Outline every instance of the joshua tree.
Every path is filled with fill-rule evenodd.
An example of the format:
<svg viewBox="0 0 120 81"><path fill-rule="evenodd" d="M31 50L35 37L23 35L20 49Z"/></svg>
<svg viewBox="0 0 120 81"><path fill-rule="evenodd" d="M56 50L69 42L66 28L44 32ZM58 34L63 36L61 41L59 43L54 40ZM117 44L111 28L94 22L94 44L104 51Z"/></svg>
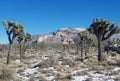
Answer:
<svg viewBox="0 0 120 81"><path fill-rule="evenodd" d="M18 36L17 40L19 44L20 52L20 60L22 57L22 42L24 39L24 32L22 33Z"/></svg>
<svg viewBox="0 0 120 81"><path fill-rule="evenodd" d="M83 57L83 44L84 38L84 34L85 33L82 32L78 33L78 34L80 38L80 42L81 52L81 57Z"/></svg>
<svg viewBox="0 0 120 81"><path fill-rule="evenodd" d="M86 51L87 47L89 50L89 45L92 41L92 36L86 31L80 31L82 32L78 33L79 39L80 37L80 42L79 42L81 49L81 57L83 57L83 48L85 48L85 55L87 55L87 49Z"/></svg>
<svg viewBox="0 0 120 81"><path fill-rule="evenodd" d="M25 36L24 32L20 34L19 33L17 40L19 44L20 52L20 60L22 58L22 54L24 54L26 50L27 44L26 46L27 41L31 40L31 36L28 32Z"/></svg>
<svg viewBox="0 0 120 81"><path fill-rule="evenodd" d="M24 38L23 45L23 53L24 55L27 47L27 42L31 40L32 40L32 38L31 34L27 33L26 34Z"/></svg>
<svg viewBox="0 0 120 81"><path fill-rule="evenodd" d="M10 55L12 47L13 42L17 36L23 32L23 26L15 22L5 21L2 22L5 27L8 38L9 42L9 46L7 58L7 64L9 64Z"/></svg>
<svg viewBox="0 0 120 81"><path fill-rule="evenodd" d="M80 43L80 38L77 34L76 36L74 36L73 40L76 47L76 52L78 55L79 48L79 43L80 45L79 41Z"/></svg>
<svg viewBox="0 0 120 81"><path fill-rule="evenodd" d="M88 52L89 54L89 47L92 46L93 42L93 38L92 35L87 32L85 32L85 37L84 35L85 41L84 39L85 51L85 55L86 57Z"/></svg>
<svg viewBox="0 0 120 81"><path fill-rule="evenodd" d="M109 21L102 19L97 19L97 18L93 20L92 24L91 24L89 29L88 30L89 32L95 34L97 38L98 44L98 61L102 61L103 60L102 51L101 45L101 41L103 41L107 39L113 35L114 34L120 31L119 30L119 29L117 25L113 24L112 25Z"/></svg>

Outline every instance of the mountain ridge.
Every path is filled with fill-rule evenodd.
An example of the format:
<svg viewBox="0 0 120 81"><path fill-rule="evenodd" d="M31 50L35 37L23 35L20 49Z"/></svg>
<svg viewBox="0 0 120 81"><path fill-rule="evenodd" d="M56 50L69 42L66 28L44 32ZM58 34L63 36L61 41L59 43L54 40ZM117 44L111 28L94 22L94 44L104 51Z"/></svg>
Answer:
<svg viewBox="0 0 120 81"><path fill-rule="evenodd" d="M47 33L48 34L43 34L33 35L32 38L32 42L37 42L38 43L43 42L48 44L59 43L63 43L63 42L67 44L68 43L73 43L73 39L72 39L75 35L81 31L85 31L87 29L85 28L61 28L56 31Z"/></svg>

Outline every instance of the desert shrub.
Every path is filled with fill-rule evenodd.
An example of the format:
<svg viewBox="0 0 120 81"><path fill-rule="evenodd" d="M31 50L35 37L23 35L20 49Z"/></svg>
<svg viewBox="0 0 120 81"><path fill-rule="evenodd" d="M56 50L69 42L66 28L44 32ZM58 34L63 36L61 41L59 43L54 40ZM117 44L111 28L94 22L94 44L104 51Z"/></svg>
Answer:
<svg viewBox="0 0 120 81"><path fill-rule="evenodd" d="M94 66L91 66L91 68L89 68L89 71L96 70L96 71L100 71L106 69L102 66L96 66L98 65Z"/></svg>
<svg viewBox="0 0 120 81"><path fill-rule="evenodd" d="M76 61L81 61L82 63L83 59L84 58L78 57L77 57L73 60Z"/></svg>
<svg viewBox="0 0 120 81"><path fill-rule="evenodd" d="M120 80L119 76L118 78L114 79L114 81L120 81Z"/></svg>
<svg viewBox="0 0 120 81"><path fill-rule="evenodd" d="M50 72L47 70L40 70L41 73L46 74Z"/></svg>
<svg viewBox="0 0 120 81"><path fill-rule="evenodd" d="M11 81L11 80L15 81L14 72L15 71L11 68L7 66L3 66L2 70L1 68L0 71L0 81Z"/></svg>
<svg viewBox="0 0 120 81"><path fill-rule="evenodd" d="M63 59L63 60L62 64L65 65L69 65L70 67L74 67L76 65L75 62L70 59Z"/></svg>
<svg viewBox="0 0 120 81"><path fill-rule="evenodd" d="M30 81L47 81L44 77L40 76L39 78L37 77L35 77L31 76L29 80Z"/></svg>
<svg viewBox="0 0 120 81"><path fill-rule="evenodd" d="M80 71L82 72L77 72L76 75L79 76L87 75L88 74L87 71Z"/></svg>
<svg viewBox="0 0 120 81"><path fill-rule="evenodd" d="M72 75L69 74L65 76L65 79L69 79L69 80L73 79Z"/></svg>
<svg viewBox="0 0 120 81"><path fill-rule="evenodd" d="M44 60L38 64L33 67L38 67L42 68L51 67L58 64L56 60L57 60L56 57L50 56L52 57L47 58L49 59Z"/></svg>
<svg viewBox="0 0 120 81"><path fill-rule="evenodd" d="M112 52L109 54L113 57L114 57L118 54L116 52Z"/></svg>
<svg viewBox="0 0 120 81"><path fill-rule="evenodd" d="M54 80L57 81L61 79L63 79L64 76L59 73L53 75L55 76Z"/></svg>
<svg viewBox="0 0 120 81"><path fill-rule="evenodd" d="M89 77L84 81L93 81L92 78L92 76L88 74Z"/></svg>
<svg viewBox="0 0 120 81"><path fill-rule="evenodd" d="M56 74L54 80L52 81L56 80L54 81L71 81L73 79L72 75L69 74L64 76L60 74Z"/></svg>

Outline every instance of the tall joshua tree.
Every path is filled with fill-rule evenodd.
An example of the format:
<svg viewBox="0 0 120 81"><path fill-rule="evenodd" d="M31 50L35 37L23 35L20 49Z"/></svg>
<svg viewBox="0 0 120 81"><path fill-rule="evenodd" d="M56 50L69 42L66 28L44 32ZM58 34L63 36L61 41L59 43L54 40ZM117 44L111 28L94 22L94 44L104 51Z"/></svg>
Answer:
<svg viewBox="0 0 120 81"><path fill-rule="evenodd" d="M7 36L8 36L9 44L9 46L7 58L7 62L5 63L9 64L10 55L12 47L13 42L17 36L23 32L23 26L15 22L5 21L2 22L5 27Z"/></svg>
<svg viewBox="0 0 120 81"><path fill-rule="evenodd" d="M79 42L81 49L81 57L83 57L83 47L85 39L86 33L85 31L82 31L78 33L78 35L80 38L80 42Z"/></svg>
<svg viewBox="0 0 120 81"><path fill-rule="evenodd" d="M86 57L88 52L89 54L89 47L92 46L93 42L93 36L86 31L85 32L84 40L85 38L84 43L85 47L84 45L85 51L85 55Z"/></svg>
<svg viewBox="0 0 120 81"><path fill-rule="evenodd" d="M31 36L28 32L25 36L24 32L20 34L19 33L17 40L19 44L20 52L20 60L22 58L22 54L24 54L26 49L26 43L31 40Z"/></svg>
<svg viewBox="0 0 120 81"><path fill-rule="evenodd" d="M17 40L19 44L20 52L20 60L22 57L22 42L24 39L24 32L22 33L18 36Z"/></svg>
<svg viewBox="0 0 120 81"><path fill-rule="evenodd" d="M92 43L92 36L86 31L82 31L78 33L79 38L80 38L79 42L81 49L81 57L83 57L83 48L85 48L85 55L87 55L87 50L86 52L87 47L90 47L88 46L91 41Z"/></svg>
<svg viewBox="0 0 120 81"><path fill-rule="evenodd" d="M101 41L103 41L107 39L114 34L118 32L119 32L119 27L117 25L113 24L111 24L108 20L100 19L97 18L93 20L92 24L91 24L89 29L87 30L90 32L96 35L98 43L98 61L102 61L103 60L102 51L101 45Z"/></svg>
<svg viewBox="0 0 120 81"><path fill-rule="evenodd" d="M26 34L23 41L23 53L24 55L27 47L27 42L31 40L32 40L32 38L31 34L27 33Z"/></svg>
<svg viewBox="0 0 120 81"><path fill-rule="evenodd" d="M77 34L77 36L74 36L73 40L76 47L76 52L78 55L79 47L80 38Z"/></svg>

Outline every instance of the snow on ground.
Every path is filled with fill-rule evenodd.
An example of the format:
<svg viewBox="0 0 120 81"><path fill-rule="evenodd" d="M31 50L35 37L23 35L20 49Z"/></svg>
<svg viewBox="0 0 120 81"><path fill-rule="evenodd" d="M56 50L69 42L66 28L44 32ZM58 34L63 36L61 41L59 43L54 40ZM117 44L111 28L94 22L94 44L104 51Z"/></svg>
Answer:
<svg viewBox="0 0 120 81"><path fill-rule="evenodd" d="M71 81L84 81L89 77L87 76L75 76L72 78L76 79Z"/></svg>
<svg viewBox="0 0 120 81"><path fill-rule="evenodd" d="M54 76L50 76L45 78L50 81L54 79L56 77Z"/></svg>
<svg viewBox="0 0 120 81"><path fill-rule="evenodd" d="M21 61L18 59L15 60L16 63L20 63Z"/></svg>
<svg viewBox="0 0 120 81"><path fill-rule="evenodd" d="M41 59L45 60L49 58L49 56L47 55L45 55L41 57L43 58Z"/></svg>
<svg viewBox="0 0 120 81"><path fill-rule="evenodd" d="M33 73L38 72L38 67L34 68L28 68L22 73L26 75L35 74Z"/></svg>
<svg viewBox="0 0 120 81"><path fill-rule="evenodd" d="M115 66L114 71L120 71L120 67L116 67Z"/></svg>
<svg viewBox="0 0 120 81"><path fill-rule="evenodd" d="M82 68L78 70L72 70L71 68L70 74L73 75L74 80L71 81L85 81L89 79L91 80L89 81L115 81L115 79L119 76L106 71L98 71L92 70L92 71L88 68ZM21 78L22 80L23 81L29 81L30 78L29 75L33 75L35 74L35 76L37 75L37 77L42 76L41 75L41 73L38 73L38 72L39 67L35 67L37 68L30 68L24 69L24 71L18 74L17 72L17 76ZM43 60L45 60L49 58L51 56L45 55L41 57L41 60L40 58L38 59L34 59L33 62L34 60L33 64L34 62L33 66L38 64ZM58 70L56 68L52 67L47 67L45 68L40 69L42 70L49 71L54 73L58 73ZM47 81L51 81L56 77L53 75L45 76L45 75L44 73L44 77ZM115 67L111 70L116 71L120 71L120 67ZM86 74L78 76L77 73L80 72L86 72ZM21 61L19 60L14 61L17 63L18 63ZM59 64L63 63L61 62L63 61L58 61ZM84 62L83 64L82 62L81 65L85 66ZM39 81L38 78L36 78L36 80L34 81ZM65 67L69 67L69 65L65 65ZM36 74L34 73L36 73L38 74Z"/></svg>
<svg viewBox="0 0 120 81"><path fill-rule="evenodd" d="M75 73L85 71L90 70L88 68L84 68L80 70L76 70L71 73L72 74L77 74Z"/></svg>
<svg viewBox="0 0 120 81"><path fill-rule="evenodd" d="M106 81L111 80L109 81L114 81L114 80L116 77L117 76L110 73L111 72L99 71L92 71L88 73L91 75L92 79L92 81Z"/></svg>
<svg viewBox="0 0 120 81"><path fill-rule="evenodd" d="M35 64L32 66L35 66L39 64L42 60L40 59L34 59Z"/></svg>
<svg viewBox="0 0 120 81"><path fill-rule="evenodd" d="M89 71L88 74L83 76L84 75L80 76L73 76L74 79L76 79L72 81L84 81L88 79L91 79L93 81L115 81L115 80L117 77L117 75L111 74L109 71L108 73L105 71ZM85 70L84 68L82 71Z"/></svg>
<svg viewBox="0 0 120 81"><path fill-rule="evenodd" d="M16 76L22 78L22 81L28 81L29 79L30 78L26 76L31 75L37 72L38 72L38 67L34 68L28 68L24 70L25 71L20 74L17 73Z"/></svg>

